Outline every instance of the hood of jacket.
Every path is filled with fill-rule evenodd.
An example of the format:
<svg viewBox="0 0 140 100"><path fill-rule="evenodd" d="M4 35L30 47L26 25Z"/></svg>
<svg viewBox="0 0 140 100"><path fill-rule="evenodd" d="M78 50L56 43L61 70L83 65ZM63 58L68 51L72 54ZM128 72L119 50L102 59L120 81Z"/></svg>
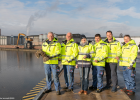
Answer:
<svg viewBox="0 0 140 100"><path fill-rule="evenodd" d="M74 42L74 41L73 37L71 40L67 42L67 40L66 40L61 41L65 44L67 43Z"/></svg>
<svg viewBox="0 0 140 100"><path fill-rule="evenodd" d="M52 41L54 42L58 41L58 39L54 37ZM48 39L45 41L48 42L50 40Z"/></svg>
<svg viewBox="0 0 140 100"><path fill-rule="evenodd" d="M98 42L99 43L95 42L95 46L96 44L105 43L102 39Z"/></svg>
<svg viewBox="0 0 140 100"><path fill-rule="evenodd" d="M130 44L136 45L135 41L132 39L127 43L124 44L126 45L130 45L128 44L132 45Z"/></svg>

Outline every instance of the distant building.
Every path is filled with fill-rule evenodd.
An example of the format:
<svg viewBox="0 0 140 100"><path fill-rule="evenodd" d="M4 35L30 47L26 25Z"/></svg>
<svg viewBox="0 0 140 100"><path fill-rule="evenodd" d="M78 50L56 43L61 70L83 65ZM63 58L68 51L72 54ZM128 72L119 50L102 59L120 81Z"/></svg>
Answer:
<svg viewBox="0 0 140 100"><path fill-rule="evenodd" d="M0 36L0 45L16 45L17 43L18 36ZM19 39L19 45L23 45L24 43L24 37L22 35Z"/></svg>
<svg viewBox="0 0 140 100"><path fill-rule="evenodd" d="M28 38L32 38L33 39L32 44L35 45L42 45L43 41L39 41L39 35L31 35L29 36L28 37Z"/></svg>
<svg viewBox="0 0 140 100"><path fill-rule="evenodd" d="M81 37L84 35L82 34L73 34L73 38L75 41L75 42L79 43L81 39ZM58 42L62 43L62 41L66 39L66 34L57 34Z"/></svg>

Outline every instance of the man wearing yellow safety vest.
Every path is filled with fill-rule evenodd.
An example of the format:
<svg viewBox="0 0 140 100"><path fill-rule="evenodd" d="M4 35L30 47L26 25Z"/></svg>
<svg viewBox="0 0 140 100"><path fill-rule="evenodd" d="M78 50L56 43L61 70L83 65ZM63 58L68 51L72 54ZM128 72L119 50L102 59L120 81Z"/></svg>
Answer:
<svg viewBox="0 0 140 100"><path fill-rule="evenodd" d="M73 38L72 33L68 32L66 35L66 40L62 41L63 43L61 45L62 49L61 52L61 56L60 58L62 59L62 63L64 71L64 76L66 87L63 87L63 89L64 89L68 92L73 91L74 77L74 71L76 63L75 60L78 54L78 47L77 43L75 43Z"/></svg>
<svg viewBox="0 0 140 100"><path fill-rule="evenodd" d="M108 89L112 86L110 86L111 84L111 80L113 85L112 88L112 90L110 91L115 92L117 91L118 80L117 73L117 65L119 58L121 54L121 47L120 42L116 40L113 36L112 31L107 31L106 34L107 38L105 39L105 43L106 42L109 49L108 54L108 58L106 60L105 70L106 72L106 77L107 83L105 87L104 88L104 89Z"/></svg>
<svg viewBox="0 0 140 100"><path fill-rule="evenodd" d="M122 47L122 56L121 54L119 65L122 66L123 66L123 75L125 83L125 87L127 88L123 88L122 91L129 92L126 94L130 95L133 95L135 93L136 85L135 78L136 72L135 67L136 69L136 60L137 56L138 48L134 40L133 41L129 35L125 35L124 38L124 43Z"/></svg>
<svg viewBox="0 0 140 100"><path fill-rule="evenodd" d="M85 93L83 94L87 95L88 86L89 82L89 75L91 64L91 59L94 55L95 52L94 51L93 45L89 43L88 42L86 38L86 36L82 36L81 39L80 45L78 47L78 53L76 65L76 68L79 68L80 74L81 86L81 90L77 93L80 94Z"/></svg>
<svg viewBox="0 0 140 100"><path fill-rule="evenodd" d="M51 91L51 86L52 78L51 78L53 74L54 85L55 83L56 94L58 95L62 94L60 92L60 85L57 69L58 61L58 57L61 53L61 47L60 43L57 42L57 38L55 38L53 32L49 32L47 36L48 38L42 45L42 51L44 51L49 58L49 60L45 62L44 61L44 66L46 78L47 87L44 91L44 93L52 92ZM51 73L52 70L52 75Z"/></svg>
<svg viewBox="0 0 140 100"><path fill-rule="evenodd" d="M108 48L105 42L103 41L102 40L100 34L96 34L95 37L95 42L94 47L95 55L92 62L93 66L93 73L96 73L97 74L97 78L94 78L93 82L96 81L97 81L97 91L95 92L100 93L102 91L103 87L103 76L104 72L105 62L106 57L108 57Z"/></svg>

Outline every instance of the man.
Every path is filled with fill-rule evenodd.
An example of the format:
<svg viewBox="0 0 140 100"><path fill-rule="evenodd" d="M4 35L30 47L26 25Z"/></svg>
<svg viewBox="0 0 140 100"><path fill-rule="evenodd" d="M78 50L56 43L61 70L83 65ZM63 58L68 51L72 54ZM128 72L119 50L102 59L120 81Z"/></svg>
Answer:
<svg viewBox="0 0 140 100"><path fill-rule="evenodd" d="M45 62L44 61L44 66L46 77L47 88L44 90L44 93L47 93L52 91L51 88L51 84L52 80L51 76L53 75L54 85L55 83L56 94L58 95L62 94L60 92L60 85L57 69L58 61L58 57L61 53L61 47L60 43L57 42L57 38L55 38L53 32L49 32L47 36L48 38L42 45L42 51L44 51L49 58L49 60ZM52 70L52 75L51 73Z"/></svg>
<svg viewBox="0 0 140 100"><path fill-rule="evenodd" d="M108 53L108 58L106 60L105 70L106 72L106 77L107 83L105 87L103 88L108 89L111 87L111 79L112 81L113 86L112 88L112 92L116 92L117 90L118 81L117 74L117 65L119 58L121 54L121 47L120 42L116 40L113 36L112 31L107 31L106 34L107 37L104 42L106 42L109 49L107 50L109 50Z"/></svg>
<svg viewBox="0 0 140 100"><path fill-rule="evenodd" d="M122 56L121 54L119 65L122 66L123 66L123 71L124 69L123 74L124 79L125 83L125 87L127 87L121 90L124 91L129 92L126 94L131 95L133 95L135 93L136 85L135 78L136 72L135 67L136 69L136 60L137 56L138 48L136 45L135 41L131 39L132 38L128 35L125 35L124 38L124 43L122 47Z"/></svg>
<svg viewBox="0 0 140 100"><path fill-rule="evenodd" d="M76 64L75 61L76 56L77 58L78 52L78 47L77 43L75 43L73 38L72 33L68 32L66 35L66 40L62 41L63 43L61 45L62 49L61 51L61 55L62 63L64 71L64 76L66 87L62 88L65 89L67 92L72 91L73 91L74 75L74 69Z"/></svg>
<svg viewBox="0 0 140 100"><path fill-rule="evenodd" d="M102 91L103 87L103 76L104 72L105 62L106 57L108 57L108 48L104 41L102 41L100 34L96 34L95 37L95 42L94 46L95 56L94 56L92 64L93 64L93 73L96 74L97 77L93 76L94 77L93 81L94 83L94 81L98 83L96 84L97 86L97 91L95 92L100 93Z"/></svg>

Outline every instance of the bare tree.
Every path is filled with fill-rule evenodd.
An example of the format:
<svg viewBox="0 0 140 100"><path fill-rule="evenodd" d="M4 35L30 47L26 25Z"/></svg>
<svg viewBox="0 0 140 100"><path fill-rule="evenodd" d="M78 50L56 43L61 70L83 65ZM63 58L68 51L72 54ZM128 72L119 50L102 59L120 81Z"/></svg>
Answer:
<svg viewBox="0 0 140 100"><path fill-rule="evenodd" d="M119 38L123 38L123 34L121 33L120 32Z"/></svg>

